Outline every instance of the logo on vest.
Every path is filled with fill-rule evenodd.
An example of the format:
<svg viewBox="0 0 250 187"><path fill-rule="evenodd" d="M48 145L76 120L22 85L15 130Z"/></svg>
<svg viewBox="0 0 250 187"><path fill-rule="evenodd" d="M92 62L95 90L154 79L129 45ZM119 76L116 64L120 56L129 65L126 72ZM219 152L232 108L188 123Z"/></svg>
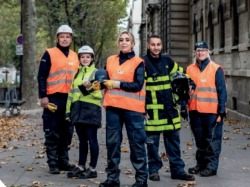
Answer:
<svg viewBox="0 0 250 187"><path fill-rule="evenodd" d="M73 65L74 63L73 62L69 62L68 65Z"/></svg>
<svg viewBox="0 0 250 187"><path fill-rule="evenodd" d="M118 74L123 74L123 71L119 70L118 69Z"/></svg>
<svg viewBox="0 0 250 187"><path fill-rule="evenodd" d="M201 79L201 82L206 82L206 79Z"/></svg>

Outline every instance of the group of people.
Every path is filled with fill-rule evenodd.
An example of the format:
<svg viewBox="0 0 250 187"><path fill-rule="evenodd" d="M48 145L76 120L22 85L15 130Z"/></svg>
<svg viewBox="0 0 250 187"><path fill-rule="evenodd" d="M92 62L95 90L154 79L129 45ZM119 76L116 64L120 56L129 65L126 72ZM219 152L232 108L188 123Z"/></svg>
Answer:
<svg viewBox="0 0 250 187"><path fill-rule="evenodd" d="M149 37L147 45L148 50L146 55L141 58L135 55L133 48L135 42L133 34L126 31L119 34L117 42L121 53L108 57L105 68L107 75L102 83L96 79L97 71L94 61L95 55L92 48L85 45L78 50L78 55L69 49L73 35L72 29L67 25L63 25L58 28L56 36L57 40L57 46L46 50L41 60L38 77L41 105L44 109L43 116L43 129L45 133L45 142L48 166L51 174L59 174L60 170L69 171L66 176L84 179L97 177L96 167L98 160L99 148L97 136L97 131L101 124L101 102L103 98L103 106L106 110L106 136L107 158L107 180L101 183L98 187L121 187L119 178L120 172L119 166L121 158L122 128L124 124L126 129L130 148L130 159L135 171L135 182L131 187L148 187L147 180L160 181L159 171L163 165L159 153L159 145L160 135L163 134L165 149L169 159L171 178L190 181L196 180L193 174L199 174L203 176L211 176L217 174L222 137L222 125L226 110L225 104L227 99L226 86L223 68L211 60L206 42L200 41L195 44L195 62L187 67L187 72L168 56L161 54L162 42L159 36L155 35ZM197 165L188 170L189 174L184 170L185 164L181 158L180 141L181 117L188 118L187 109L189 113L191 128L195 138L197 149L196 155ZM77 167L69 163L68 152L72 137L74 126L79 139L79 159ZM189 84L183 90L188 97L183 97L174 91L172 84L176 78ZM56 111L50 111L47 106L50 102L58 106ZM90 151L90 163L87 169L87 163L88 147ZM178 109L177 103L181 103L181 113Z"/></svg>

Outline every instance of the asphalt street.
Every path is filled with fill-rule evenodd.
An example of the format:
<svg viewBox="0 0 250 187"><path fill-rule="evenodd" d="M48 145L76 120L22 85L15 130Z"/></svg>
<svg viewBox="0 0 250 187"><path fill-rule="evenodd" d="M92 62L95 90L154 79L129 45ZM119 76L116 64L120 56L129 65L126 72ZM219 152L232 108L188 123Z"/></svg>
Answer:
<svg viewBox="0 0 250 187"><path fill-rule="evenodd" d="M3 137L0 136L0 178L7 187L93 187L97 187L99 183L106 180L106 172L105 174L106 162L105 131L105 119L103 119L103 127L98 130L98 136L100 148L99 158L97 167L98 177L94 179L70 179L66 177L66 172L56 175L49 174L49 169L46 162L46 155L44 151L44 135L42 129L42 109L28 111L22 111L20 116L7 120L0 117L0 132ZM207 177L201 177L195 174L197 187L250 187L250 125L228 119L224 124L224 130L222 148L222 152L220 156L220 164L217 176ZM194 143L187 121L182 121L181 138L181 144L182 158L186 165L185 170L187 171L189 167L195 166L195 158L194 154L196 150L195 145L189 145ZM122 187L131 186L135 181L134 176L135 172L130 162L129 155L129 148L126 131L124 129L122 146L123 150L120 166L121 172L120 178ZM164 161L164 167L159 171L161 179L159 182L148 181L148 187L176 187L181 184L185 183L185 181L170 179L169 165L167 161ZM77 165L78 159L78 142L76 134L74 132L71 148L69 152L70 156L70 162ZM163 142L161 139L160 150L160 154L165 153Z"/></svg>

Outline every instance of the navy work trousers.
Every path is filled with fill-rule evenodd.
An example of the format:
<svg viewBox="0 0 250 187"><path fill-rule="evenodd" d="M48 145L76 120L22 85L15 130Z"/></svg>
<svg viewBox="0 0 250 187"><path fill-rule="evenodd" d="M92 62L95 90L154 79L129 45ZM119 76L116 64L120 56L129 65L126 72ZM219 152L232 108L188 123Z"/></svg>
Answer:
<svg viewBox="0 0 250 187"><path fill-rule="evenodd" d="M216 120L218 116L217 114L200 113L197 111L190 111L189 114L190 118L191 128L195 138L197 149L196 154L197 166L201 169L210 169L216 171L217 171L219 162L219 156L221 152L222 137L223 125L223 118L222 118L220 123L216 124Z"/></svg>
<svg viewBox="0 0 250 187"><path fill-rule="evenodd" d="M79 145L79 165L83 166L87 165L86 164L88 152L88 145L89 143L90 151L90 162L89 166L93 167L91 168L96 168L97 163L98 159L99 151L99 146L97 136L97 132L98 128L90 125L78 123L76 123L75 126L76 130L79 140L80 144Z"/></svg>
<svg viewBox="0 0 250 187"><path fill-rule="evenodd" d="M66 165L69 163L69 159L68 154L69 146L71 143L73 132L74 126L69 122L65 120L65 116L66 106L67 97L66 96L62 97L49 97L49 102L53 103L57 105L57 109L54 113L49 110L45 108L42 116L43 120L43 129L45 133L45 142L47 158L47 162L49 166L51 165L55 165L59 166L62 165Z"/></svg>
<svg viewBox="0 0 250 187"><path fill-rule="evenodd" d="M128 137L130 149L130 159L133 166L136 171L135 176L136 181L146 182L148 175L147 169L146 150L145 145L146 139L146 135L144 127L143 114L141 113L123 109L110 107L107 107L106 112L106 119L107 123L106 128L106 133L107 159L108 165L106 171L108 176L107 179L118 183L120 182L119 178L120 172L119 166L121 157L121 152L122 134L123 122L125 125Z"/></svg>
<svg viewBox="0 0 250 187"><path fill-rule="evenodd" d="M180 141L180 130L175 130L177 131L169 131L163 132L163 136L166 153L167 153L169 160L171 175L178 175L184 172L184 168L185 166L184 162L181 158ZM162 161L159 155L159 147L160 133L153 133L147 132L147 141L148 161L149 173L154 173L159 171L163 165Z"/></svg>

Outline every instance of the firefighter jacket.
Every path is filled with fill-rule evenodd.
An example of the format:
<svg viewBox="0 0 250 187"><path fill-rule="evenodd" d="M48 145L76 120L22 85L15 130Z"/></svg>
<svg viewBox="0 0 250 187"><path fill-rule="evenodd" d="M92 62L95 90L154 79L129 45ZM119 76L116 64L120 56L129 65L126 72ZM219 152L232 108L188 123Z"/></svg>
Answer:
<svg viewBox="0 0 250 187"><path fill-rule="evenodd" d="M213 62L208 60L208 63L203 71L201 71L199 66L195 63L188 66L187 70L187 74L189 74L196 85L196 89L194 93L191 97L188 103L188 107L189 111L196 110L201 113L210 113L217 114L218 112L218 104L219 106L218 95L221 95L217 93L216 78L216 74L219 68L223 70L221 66ZM225 110L225 105L226 99L225 102L221 104L224 105L223 110ZM224 111L219 112L220 113L224 113ZM223 76L222 80L223 78L224 80L224 74Z"/></svg>
<svg viewBox="0 0 250 187"><path fill-rule="evenodd" d="M156 132L169 131L176 130L181 128L180 117L179 111L176 106L177 106L172 92L171 85L171 75L178 71L183 73L183 68L179 67L180 66L169 57L161 54L159 58L152 58L148 51L148 54L142 58L145 60L146 70L145 74L146 84L146 111L150 118L145 126L145 131Z"/></svg>
<svg viewBox="0 0 250 187"><path fill-rule="evenodd" d="M110 106L124 109L143 113L145 112L145 83L142 88L139 92L135 92L125 91L119 88L115 88L110 90L106 90L103 106L105 107ZM120 65L119 60L119 55L114 55L110 57L109 57L107 61L106 69L108 73L110 80L118 81L123 82L134 82L134 77L135 71L139 64L144 63L143 59L139 58L140 57L135 56L129 59Z"/></svg>
<svg viewBox="0 0 250 187"><path fill-rule="evenodd" d="M88 88L87 87L88 94L84 93L84 95L78 87L82 86L85 81L93 81L95 78L95 73L97 70L94 64L90 65L92 66L79 66L79 69L75 76L74 80L69 93L66 108L66 119L69 118L72 122L72 124L77 123L82 123L99 127L101 126L101 100L103 96L100 90L93 91L92 87Z"/></svg>
<svg viewBox="0 0 250 187"><path fill-rule="evenodd" d="M51 61L51 66L48 77L47 78L47 84L46 88L47 90L47 94L53 94L57 92L62 93L67 93L69 92L73 77L78 68L79 64L79 62L77 54L71 50L69 50L69 53L67 57L65 56L61 50L56 47L48 49L47 50L48 54L49 53Z"/></svg>

